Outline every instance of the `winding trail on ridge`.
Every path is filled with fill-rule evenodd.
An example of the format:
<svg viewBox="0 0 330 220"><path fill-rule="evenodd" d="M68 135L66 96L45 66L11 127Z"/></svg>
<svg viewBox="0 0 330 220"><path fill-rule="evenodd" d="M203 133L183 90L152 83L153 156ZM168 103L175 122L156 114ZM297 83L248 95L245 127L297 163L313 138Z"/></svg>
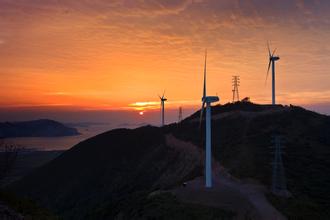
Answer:
<svg viewBox="0 0 330 220"><path fill-rule="evenodd" d="M285 220L286 218L269 203L265 196L265 192L267 191L266 187L255 183L246 183L234 178L223 169L213 157L212 170L213 168L213 186L210 190L204 187L204 177L198 177L188 182L185 187L182 186L169 191L176 195L179 200L186 203L200 204L208 206L217 207L227 210L230 210L236 213L235 219L275 220ZM191 143L180 140L171 135L166 135L166 141L169 146L179 149L184 149L185 153L192 152L190 156L195 157L198 162L204 161L204 151Z"/></svg>

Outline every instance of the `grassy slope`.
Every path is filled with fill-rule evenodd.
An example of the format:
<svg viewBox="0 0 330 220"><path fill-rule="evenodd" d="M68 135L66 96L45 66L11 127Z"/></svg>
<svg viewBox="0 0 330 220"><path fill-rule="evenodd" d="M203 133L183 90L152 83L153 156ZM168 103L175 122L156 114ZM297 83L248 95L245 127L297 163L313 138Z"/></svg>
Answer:
<svg viewBox="0 0 330 220"><path fill-rule="evenodd" d="M120 212L115 215L115 219L123 219L127 220L134 219L138 220L155 219L159 220L163 219L165 220L169 219L174 220L183 220L187 219L192 220L196 219L211 220L215 219L220 220L231 219L235 216L233 212L222 210L222 209L190 204L183 203L177 200L175 196L170 193L161 193L154 196L147 196L143 194L136 194L130 196L130 202L127 203L122 207ZM89 220L96 219L106 219L110 216L113 216L112 209L115 207L103 204L102 206L94 210L95 211L90 213L84 218Z"/></svg>
<svg viewBox="0 0 330 220"><path fill-rule="evenodd" d="M37 219L49 220L53 220L60 219L54 215L46 209L42 208L32 201L27 199L23 199L16 196L7 192L1 191L0 192L0 202L4 204L14 210L15 212L20 213L20 215L24 216L24 219L28 220ZM11 219L13 218L8 218Z"/></svg>
<svg viewBox="0 0 330 220"><path fill-rule="evenodd" d="M308 216L316 219L329 218L330 198L330 150L330 117L311 112L298 107L268 106L255 105L251 103L236 103L223 106L217 106L212 109L213 115L220 113L232 112L232 114L220 119L214 120L212 125L213 139L213 154L218 161L229 169L230 173L240 178L253 178L258 180L264 184L270 186L271 182L271 163L273 156L271 153L271 135L276 134L284 135L285 143L285 153L283 157L287 180L288 188L293 193L293 198L289 200L285 200L274 197L271 200L283 213L290 217L295 217ZM178 129L176 125L172 125L167 128L168 132L175 132L177 137L195 142L201 146L200 132L198 130L198 120L193 127L190 121L199 117L199 111L182 123ZM270 114L255 114L255 117L250 117L243 112L261 112L265 110L273 113Z"/></svg>
<svg viewBox="0 0 330 220"><path fill-rule="evenodd" d="M25 178L10 187L22 195L28 196L64 217L68 219L81 219L106 210L107 218L115 217L123 208L144 198L151 192L158 189L165 189L175 185L179 184L192 174L187 173L180 176L173 176L166 181L158 181L162 174L172 169L174 170L185 164L178 159L178 153L170 147L166 146L164 136L161 129L148 126L132 130L126 129L120 129L114 130L104 133L80 143L51 162Z"/></svg>

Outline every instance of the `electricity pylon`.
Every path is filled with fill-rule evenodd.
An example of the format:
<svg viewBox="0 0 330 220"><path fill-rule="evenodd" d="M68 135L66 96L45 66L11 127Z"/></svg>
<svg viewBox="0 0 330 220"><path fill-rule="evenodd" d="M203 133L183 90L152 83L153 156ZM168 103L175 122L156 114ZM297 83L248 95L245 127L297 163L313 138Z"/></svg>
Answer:
<svg viewBox="0 0 330 220"><path fill-rule="evenodd" d="M272 193L277 195L284 196L289 196L289 193L287 189L285 174L285 171L283 163L282 156L283 152L282 151L283 145L283 141L281 136L273 136L273 140L272 141L273 145L271 148L275 149L272 153L274 154L273 162L271 163L272 165L272 184L271 189Z"/></svg>
<svg viewBox="0 0 330 220"><path fill-rule="evenodd" d="M239 101L239 93L238 88L240 85L240 80L239 76L235 75L237 76L232 76L232 82L233 88L232 93L233 91L233 97L232 101L234 104L235 100L238 101Z"/></svg>

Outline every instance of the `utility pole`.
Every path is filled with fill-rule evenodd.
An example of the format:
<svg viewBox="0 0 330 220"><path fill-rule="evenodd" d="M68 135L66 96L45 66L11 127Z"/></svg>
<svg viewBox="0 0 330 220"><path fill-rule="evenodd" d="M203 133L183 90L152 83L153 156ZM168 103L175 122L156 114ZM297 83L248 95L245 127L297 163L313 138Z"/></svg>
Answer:
<svg viewBox="0 0 330 220"><path fill-rule="evenodd" d="M182 108L180 105L179 110L178 118L178 122L179 124L182 120Z"/></svg>
<svg viewBox="0 0 330 220"><path fill-rule="evenodd" d="M240 101L239 97L239 93L238 88L240 85L240 79L238 75L234 76L232 76L232 82L233 88L232 93L233 91L233 97L232 101L234 104L235 100L237 101Z"/></svg>
<svg viewBox="0 0 330 220"><path fill-rule="evenodd" d="M288 197L289 193L287 189L285 174L285 171L282 159L282 154L283 154L282 150L283 146L283 141L282 136L273 136L273 138L272 143L274 145L270 148L274 149L272 153L274 154L273 162L271 163L272 165L272 184L271 189L272 193L278 195Z"/></svg>
<svg viewBox="0 0 330 220"><path fill-rule="evenodd" d="M165 123L164 120L164 102L165 101L161 100L161 126L163 127Z"/></svg>

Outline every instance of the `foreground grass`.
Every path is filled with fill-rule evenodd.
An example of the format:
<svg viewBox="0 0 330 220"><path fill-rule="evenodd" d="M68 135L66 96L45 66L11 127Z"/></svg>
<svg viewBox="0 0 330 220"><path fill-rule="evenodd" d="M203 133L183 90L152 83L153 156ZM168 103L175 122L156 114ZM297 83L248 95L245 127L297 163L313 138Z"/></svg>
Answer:
<svg viewBox="0 0 330 220"><path fill-rule="evenodd" d="M139 195L138 197L132 198L131 202L126 203L124 208L123 208L113 216L113 209L110 208L114 206L109 206L98 209L98 211L93 213L89 213L86 219L117 219L124 220L128 219L143 220L198 220L202 219L205 220L231 220L235 215L232 211L227 211L217 208L213 207L209 207L201 205L189 204L180 202L173 194L169 193L161 193L153 196Z"/></svg>
<svg viewBox="0 0 330 220"><path fill-rule="evenodd" d="M175 196L169 193L163 193L161 194L147 199L140 210L141 216L135 216L138 217L143 217L140 219L192 219L190 220L197 219L209 220L218 219L233 219L234 213L217 208L213 207L209 207L201 205L182 203L177 200Z"/></svg>
<svg viewBox="0 0 330 220"><path fill-rule="evenodd" d="M267 197L268 199L274 206L277 209L281 212L289 219L310 220L310 219L317 220L330 219L330 212L329 207L323 206L319 204L314 202L309 198L305 197L306 198L283 198L275 196L271 194L268 194Z"/></svg>
<svg viewBox="0 0 330 220"><path fill-rule="evenodd" d="M42 208L37 205L33 201L26 199L22 199L11 193L0 190L0 201L12 209L16 212L24 216L24 219L29 220L35 219L52 220L57 220L60 218L58 218L52 214L47 210Z"/></svg>

